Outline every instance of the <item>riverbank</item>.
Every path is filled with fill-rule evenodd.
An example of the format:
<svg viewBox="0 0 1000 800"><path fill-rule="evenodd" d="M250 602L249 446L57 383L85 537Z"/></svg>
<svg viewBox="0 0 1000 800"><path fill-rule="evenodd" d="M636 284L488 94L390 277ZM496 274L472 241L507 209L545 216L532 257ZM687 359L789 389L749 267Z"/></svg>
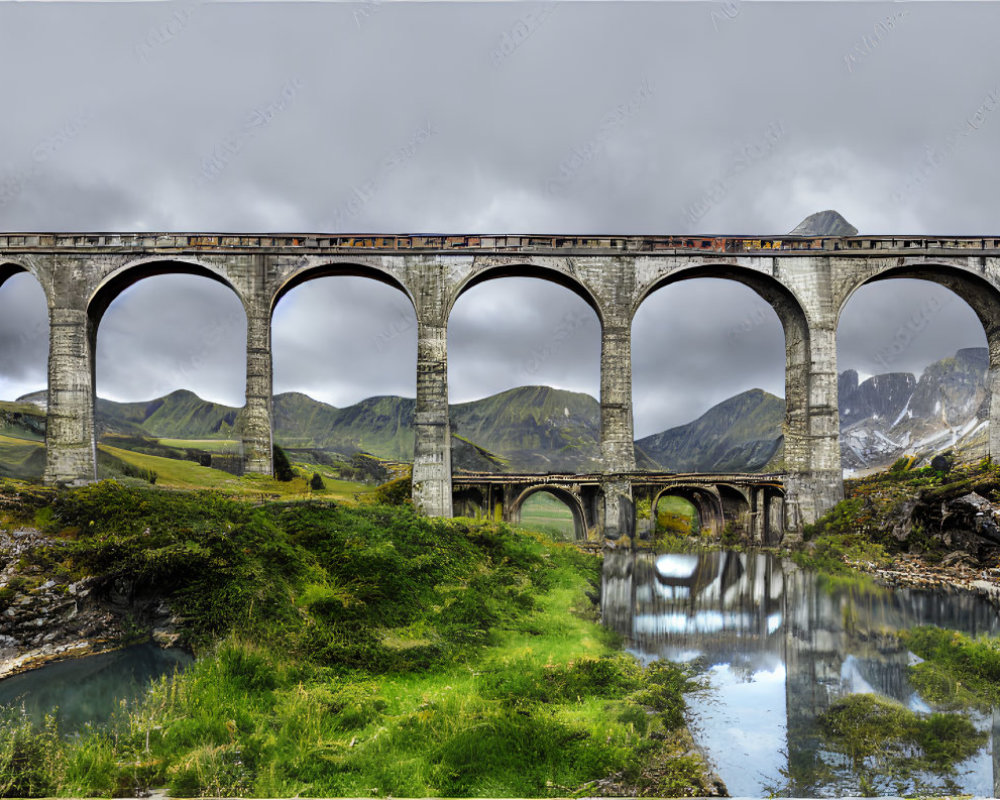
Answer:
<svg viewBox="0 0 1000 800"><path fill-rule="evenodd" d="M600 560L566 545L490 522L423 519L399 507L347 508L330 503L271 503L256 507L205 493L167 492L102 483L71 491L3 498L6 530L37 530L35 543L10 560L23 582L6 598L20 605L39 590L68 598L70 586L86 586L93 601L123 608L122 640L153 631L154 615L167 608L182 641L199 656L196 664L173 680L156 683L139 705L119 712L109 728L69 740L59 736L57 721L38 729L14 713L0 723L0 795L114 795L165 787L172 796L556 796L583 793L682 795L718 794L683 722L683 693L695 685L688 669L666 663L645 670L619 648L619 640L599 625L597 608L587 594L599 581Z"/></svg>
<svg viewBox="0 0 1000 800"><path fill-rule="evenodd" d="M798 563L828 572L851 569L866 573L888 586L972 592L985 598L1000 609L1000 468L990 460L956 467L907 469L903 458L891 470L845 481L845 499L804 532L803 541L787 549Z"/></svg>

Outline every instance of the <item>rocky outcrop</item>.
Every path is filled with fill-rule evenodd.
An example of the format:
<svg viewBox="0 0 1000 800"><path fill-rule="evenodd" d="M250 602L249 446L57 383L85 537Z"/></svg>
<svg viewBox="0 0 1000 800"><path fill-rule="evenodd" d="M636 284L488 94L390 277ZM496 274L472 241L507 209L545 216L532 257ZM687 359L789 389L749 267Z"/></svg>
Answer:
<svg viewBox="0 0 1000 800"><path fill-rule="evenodd" d="M47 538L32 528L19 528L10 532L0 531L0 639L0 678L39 666L43 663L110 650L148 635L162 647L177 644L180 637L178 626L181 621L172 615L168 606L156 598L131 599L115 592L113 587L100 587L94 578L86 577L71 581L47 577L36 567L25 567L30 554L40 548L59 548L60 542Z"/></svg>
<svg viewBox="0 0 1000 800"><path fill-rule="evenodd" d="M942 566L962 564L972 567L995 565L1000 551L1000 505L993 503L979 491L990 492L991 483L962 481L922 492L919 496L904 503L900 509L892 533L897 540L908 545L911 552L935 551L942 554Z"/></svg>
<svg viewBox="0 0 1000 800"><path fill-rule="evenodd" d="M873 376L858 385L858 374L853 370L849 370L840 376L839 383L840 388L839 399L842 426L848 426L860 420L870 418L887 420L889 425L901 415L917 385L917 381L911 373L889 373Z"/></svg>

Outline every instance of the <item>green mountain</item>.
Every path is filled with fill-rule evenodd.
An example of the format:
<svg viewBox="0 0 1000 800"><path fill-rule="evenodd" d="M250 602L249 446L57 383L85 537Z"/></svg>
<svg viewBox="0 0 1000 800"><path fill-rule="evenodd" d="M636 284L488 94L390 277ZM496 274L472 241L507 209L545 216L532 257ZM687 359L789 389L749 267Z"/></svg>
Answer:
<svg viewBox="0 0 1000 800"><path fill-rule="evenodd" d="M147 402L120 403L98 398L94 415L100 433L116 433L171 438L226 438L232 435L238 413L238 409L203 400L191 391L178 390L163 397Z"/></svg>
<svg viewBox="0 0 1000 800"><path fill-rule="evenodd" d="M544 386L527 386L513 389L476 401L452 405L450 409L452 432L510 460L510 470L522 470L535 472L592 471L600 469L600 404L587 394L564 391Z"/></svg>
<svg viewBox="0 0 1000 800"><path fill-rule="evenodd" d="M785 401L760 389L753 389L730 398L715 406L693 422L638 440L636 446L668 470L682 472L703 472L760 471L780 453L782 423L785 415Z"/></svg>
<svg viewBox="0 0 1000 800"><path fill-rule="evenodd" d="M450 406L453 437L453 462L456 470L552 472L587 472L600 470L600 404L590 395L540 386L527 386L508 390L480 400ZM779 448L783 401L757 389L723 402L694 422L635 442L638 466L643 469L702 470L731 470L760 469ZM332 451L348 455L361 450L385 458L404 461L413 458L415 400L391 396L372 397L345 408L335 408L301 393L276 394L273 401L275 441L283 447ZM235 435L239 409L199 399L193 392L180 390L148 402L122 403L99 399L96 407L98 432L174 439L229 438Z"/></svg>
<svg viewBox="0 0 1000 800"><path fill-rule="evenodd" d="M332 450L344 453L364 451L386 458L401 460L412 460L414 444L413 422L415 405L414 399L387 396L368 398L354 405L341 409L322 403L302 393L285 393L274 396L273 403L275 438L280 445L288 447L305 447Z"/></svg>
<svg viewBox="0 0 1000 800"><path fill-rule="evenodd" d="M599 468L599 403L589 395L542 387L519 387L484 399L451 406L451 421L457 449L461 455L458 466L474 469L498 468L488 453L510 461L508 469L532 471L589 471ZM274 396L273 409L276 442L284 447L322 449L348 454L362 450L388 459L411 460L414 443L413 423L415 400L391 396L372 397L345 408L332 407L301 393L285 393ZM202 400L190 391L179 390L156 400L140 403L121 403L100 399L97 405L98 432L170 438L225 438L233 435L239 409Z"/></svg>

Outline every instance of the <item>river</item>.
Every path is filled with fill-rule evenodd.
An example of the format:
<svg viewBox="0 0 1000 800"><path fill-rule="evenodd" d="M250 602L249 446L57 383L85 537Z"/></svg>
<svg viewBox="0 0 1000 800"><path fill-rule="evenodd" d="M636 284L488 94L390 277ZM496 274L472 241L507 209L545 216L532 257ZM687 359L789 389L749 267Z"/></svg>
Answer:
<svg viewBox="0 0 1000 800"><path fill-rule="evenodd" d="M150 681L192 663L193 657L179 649L163 649L151 644L142 644L111 652L54 663L0 681L0 706L13 707L23 706L28 717L40 723L45 714L54 714L63 733L81 731L89 722L97 725L107 722L121 701L131 702L142 694Z"/></svg>
<svg viewBox="0 0 1000 800"><path fill-rule="evenodd" d="M628 648L645 662L659 658L693 663L709 688L689 695L689 724L696 741L733 796L842 796L848 794L898 795L927 792L992 796L1000 795L1000 715L995 711L963 711L984 744L951 769L899 768L913 752L851 760L825 734L819 720L837 701L849 695L869 693L896 701L925 719L935 708L910 685L907 668L920 660L900 644L896 631L929 624L973 634L1000 633L997 611L987 602L970 594L883 588L859 581L834 581L767 554L719 551L696 554L655 554L618 551L605 555L601 609L605 624L625 637Z"/></svg>

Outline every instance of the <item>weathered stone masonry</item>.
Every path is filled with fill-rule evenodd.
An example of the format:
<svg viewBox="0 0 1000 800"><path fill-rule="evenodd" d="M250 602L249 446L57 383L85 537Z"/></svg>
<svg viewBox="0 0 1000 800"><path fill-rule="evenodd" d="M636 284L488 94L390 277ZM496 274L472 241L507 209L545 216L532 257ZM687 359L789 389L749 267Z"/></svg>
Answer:
<svg viewBox="0 0 1000 800"><path fill-rule="evenodd" d="M854 291L869 281L898 277L923 278L947 286L971 305L984 325L990 352L991 415L1000 411L1000 242L999 238L779 237L765 240L726 237L418 236L132 234L0 234L0 282L23 270L37 277L48 299L50 339L46 482L76 484L94 480L96 467L94 427L94 361L97 330L106 308L124 288L149 275L178 272L206 276L229 286L241 300L247 316L246 405L239 419L247 470L265 473L271 471L272 411L271 315L282 294L316 276L342 274L369 276L395 286L413 302L418 324L418 341L413 500L426 515L451 516L453 500L447 396L447 323L453 304L466 289L487 279L511 275L540 277L560 283L578 294L596 311L602 326L601 373L601 450L605 467L599 482L604 532L619 533L632 512L634 459L631 384L631 326L635 312L647 295L669 283L699 277L727 278L744 283L772 305L782 323L786 339L785 526L793 530L817 517L842 497L837 394L836 333L840 312ZM991 426L990 452L1000 454L1000 426Z"/></svg>

